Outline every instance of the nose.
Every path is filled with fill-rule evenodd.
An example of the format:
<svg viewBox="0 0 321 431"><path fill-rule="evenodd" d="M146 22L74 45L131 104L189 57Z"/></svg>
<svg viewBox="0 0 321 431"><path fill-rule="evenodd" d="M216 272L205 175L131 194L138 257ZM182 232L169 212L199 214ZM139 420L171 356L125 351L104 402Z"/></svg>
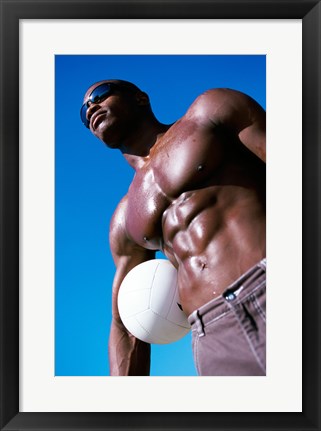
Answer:
<svg viewBox="0 0 321 431"><path fill-rule="evenodd" d="M100 105L98 104L93 104L95 103L91 104L90 104L88 108L87 107L86 117L89 122L90 122L90 120L93 114L99 109L100 109Z"/></svg>

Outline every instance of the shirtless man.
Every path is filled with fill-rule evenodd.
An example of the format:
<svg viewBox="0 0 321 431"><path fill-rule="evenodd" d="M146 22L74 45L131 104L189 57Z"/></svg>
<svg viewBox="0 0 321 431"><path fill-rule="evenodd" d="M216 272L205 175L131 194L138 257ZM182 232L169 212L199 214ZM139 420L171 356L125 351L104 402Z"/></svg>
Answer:
<svg viewBox="0 0 321 431"><path fill-rule="evenodd" d="M194 358L199 375L265 375L265 245L266 241L265 222L265 111L251 98L240 92L227 89L212 89L200 95L193 103L182 118L170 125L161 124L153 114L148 96L132 83L119 80L105 80L92 85L85 94L81 114L82 121L89 130L110 148L119 150L136 172L126 196L120 202L113 216L110 227L110 246L117 270L113 285L113 314L109 345L110 375L150 375L150 345L135 338L123 326L117 307L117 295L123 278L134 266L154 258L156 250L161 250L177 269L179 291L182 307L192 326Z"/></svg>

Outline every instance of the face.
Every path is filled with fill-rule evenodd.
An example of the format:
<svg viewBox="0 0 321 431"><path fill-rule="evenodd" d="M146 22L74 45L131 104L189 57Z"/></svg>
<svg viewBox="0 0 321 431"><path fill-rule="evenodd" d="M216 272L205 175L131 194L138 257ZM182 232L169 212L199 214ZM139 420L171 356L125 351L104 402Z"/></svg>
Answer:
<svg viewBox="0 0 321 431"><path fill-rule="evenodd" d="M82 119L87 125L91 132L98 138L112 148L118 148L121 143L133 130L138 120L138 113L141 113L138 92L127 89L118 84L117 81L107 80L98 82L89 88L86 93L84 99L84 104L81 111Z"/></svg>

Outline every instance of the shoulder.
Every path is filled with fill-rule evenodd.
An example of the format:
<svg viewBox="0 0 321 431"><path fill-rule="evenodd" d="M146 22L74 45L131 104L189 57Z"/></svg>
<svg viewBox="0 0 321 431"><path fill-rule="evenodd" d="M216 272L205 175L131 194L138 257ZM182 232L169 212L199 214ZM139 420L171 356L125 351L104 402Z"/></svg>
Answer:
<svg viewBox="0 0 321 431"><path fill-rule="evenodd" d="M233 121L237 116L239 120L242 118L259 117L257 116L265 117L265 111L253 98L237 90L226 88L217 88L213 89L209 89L196 98L190 107L186 115L202 121L208 120L215 124L220 124Z"/></svg>
<svg viewBox="0 0 321 431"><path fill-rule="evenodd" d="M225 88L214 88L206 91L201 94L197 97L189 108L188 112L195 113L202 109L205 110L209 105L212 109L214 107L218 108L227 103L239 101L246 96L245 94L233 89Z"/></svg>
<svg viewBox="0 0 321 431"><path fill-rule="evenodd" d="M219 107L226 104L239 104L243 105L252 104L252 103L257 104L257 102L250 96L240 91L228 88L214 88L206 91L199 95L195 100L191 106L191 108L198 108L206 106L208 104L212 106L215 105Z"/></svg>
<svg viewBox="0 0 321 431"><path fill-rule="evenodd" d="M199 95L195 100L193 104L205 103L212 102L221 103L226 100L226 98L230 99L244 96L245 94L240 92L240 91L228 88L213 88L207 90Z"/></svg>

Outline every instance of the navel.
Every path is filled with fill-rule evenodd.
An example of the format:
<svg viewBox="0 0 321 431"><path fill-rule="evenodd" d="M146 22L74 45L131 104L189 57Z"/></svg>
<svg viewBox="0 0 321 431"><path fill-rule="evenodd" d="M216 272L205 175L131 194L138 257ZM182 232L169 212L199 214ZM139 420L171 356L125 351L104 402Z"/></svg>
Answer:
<svg viewBox="0 0 321 431"><path fill-rule="evenodd" d="M201 270L203 271L207 266L205 262L202 262L201 265Z"/></svg>

